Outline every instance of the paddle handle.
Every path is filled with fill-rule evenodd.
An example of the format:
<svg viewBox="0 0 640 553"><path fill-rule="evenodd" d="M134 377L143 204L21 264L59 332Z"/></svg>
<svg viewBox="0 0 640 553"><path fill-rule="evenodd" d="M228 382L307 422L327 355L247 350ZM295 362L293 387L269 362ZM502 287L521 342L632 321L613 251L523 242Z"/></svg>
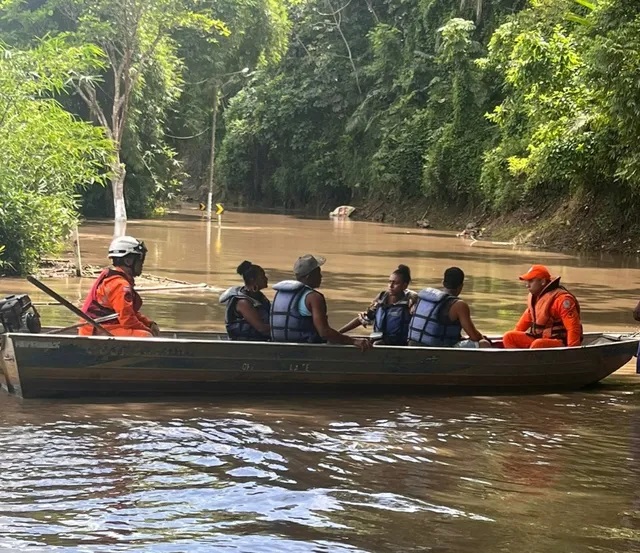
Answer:
<svg viewBox="0 0 640 553"><path fill-rule="evenodd" d="M30 274L27 278L28 281L39 289L44 292L77 315L95 328L98 332L109 336L113 336L109 331L70 302Z"/></svg>

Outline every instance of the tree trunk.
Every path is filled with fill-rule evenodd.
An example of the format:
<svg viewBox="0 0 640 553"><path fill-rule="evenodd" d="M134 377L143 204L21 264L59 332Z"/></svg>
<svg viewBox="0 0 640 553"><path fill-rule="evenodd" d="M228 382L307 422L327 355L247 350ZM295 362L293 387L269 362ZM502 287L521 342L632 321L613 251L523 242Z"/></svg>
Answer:
<svg viewBox="0 0 640 553"><path fill-rule="evenodd" d="M125 165L121 163L118 155L112 167L113 175L111 179L112 188L114 200L114 219L117 221L127 221L127 216L124 195L124 183L126 172Z"/></svg>

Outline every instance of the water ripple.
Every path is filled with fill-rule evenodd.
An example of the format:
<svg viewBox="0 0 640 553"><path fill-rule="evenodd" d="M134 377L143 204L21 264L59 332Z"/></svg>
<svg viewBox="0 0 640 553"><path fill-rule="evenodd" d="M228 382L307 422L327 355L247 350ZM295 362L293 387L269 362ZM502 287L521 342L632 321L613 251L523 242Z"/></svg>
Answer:
<svg viewBox="0 0 640 553"><path fill-rule="evenodd" d="M640 542L640 493L636 491L640 470L640 396L601 393L562 396L482 398L371 399L361 403L315 399L298 407L275 401L259 404L167 404L81 405L43 402L33 409L11 405L0 414L0 550L21 551L150 551L154 552L229 551L407 552L428 550L461 552L526 550L534 532L538 551L585 549L612 552Z"/></svg>

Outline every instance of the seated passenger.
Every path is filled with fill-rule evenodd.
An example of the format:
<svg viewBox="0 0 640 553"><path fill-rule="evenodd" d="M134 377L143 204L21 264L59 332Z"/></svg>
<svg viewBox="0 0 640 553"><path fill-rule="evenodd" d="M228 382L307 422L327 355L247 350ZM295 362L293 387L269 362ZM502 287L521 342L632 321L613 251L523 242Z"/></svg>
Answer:
<svg viewBox="0 0 640 553"><path fill-rule="evenodd" d="M411 317L411 311L417 300L417 294L407 288L411 281L410 268L405 265L399 265L397 269L390 275L387 290L381 292L373 301L368 310L360 314L341 329L339 333L345 333L356 328L361 325L365 327L374 322L373 332L382 333L382 338L377 343L389 345L407 345L409 324Z"/></svg>
<svg viewBox="0 0 640 553"><path fill-rule="evenodd" d="M268 286L268 279L263 268L248 261L244 261L237 267L237 273L243 277L244 286L231 287L220 296L220 303L226 304L225 323L228 336L232 340L266 341L270 340L270 329L269 325L270 309L270 302L261 291Z"/></svg>
<svg viewBox="0 0 640 553"><path fill-rule="evenodd" d="M419 299L410 323L409 332L409 345L418 346L468 348L491 347L490 343L477 329L472 321L468 304L458 297L462 290L464 281L464 273L459 267L452 267L445 270L443 282L443 291L428 287L418 293ZM462 339L461 333L463 329L467 334L469 339Z"/></svg>
<svg viewBox="0 0 640 553"><path fill-rule="evenodd" d="M149 337L159 335L159 328L157 324L140 313L142 302L140 295L135 290L135 277L141 275L147 251L144 243L130 236L123 236L114 239L109 246L108 256L112 261L113 266L103 270L97 278L88 294L82 307L82 311L94 319L110 315L117 314L117 318L108 322L101 323L103 327L115 336ZM79 328L78 334L85 336L93 335L96 331L92 325L86 324Z"/></svg>
<svg viewBox="0 0 640 553"><path fill-rule="evenodd" d="M296 280L287 280L277 283L273 287L276 291L272 306L270 323L271 327L271 337L274 342L283 342L330 343L354 345L362 351L368 350L372 345L367 338L354 338L341 334L329 326L327 315L327 307L325 297L315 289L321 285L322 277L320 266L324 264L326 260L322 257L318 257L308 254L298 258L293 269Z"/></svg>
<svg viewBox="0 0 640 553"><path fill-rule="evenodd" d="M517 324L514 331L507 332L503 337L503 344L505 348L550 348L568 346L572 347L581 345L583 336L579 304L575 296L560 284L560 277L552 278L547 267L540 265L533 265L528 272L518 278L526 283L525 284L529 291L527 307Z"/></svg>

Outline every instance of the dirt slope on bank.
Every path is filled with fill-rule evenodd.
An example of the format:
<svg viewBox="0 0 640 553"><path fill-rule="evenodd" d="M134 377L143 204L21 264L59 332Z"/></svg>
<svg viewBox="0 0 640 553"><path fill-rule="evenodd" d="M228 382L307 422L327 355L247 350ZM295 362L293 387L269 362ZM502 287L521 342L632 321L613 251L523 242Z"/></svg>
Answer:
<svg viewBox="0 0 640 553"><path fill-rule="evenodd" d="M625 223L625 219L618 216L592 198L574 198L559 202L540 202L536 205L523 207L507 214L494 214L481 207L458 208L454 207L438 207L423 198L408 198L399 203L383 199L371 200L358 208L353 218L389 223L415 225L418 220L427 220L432 228L460 231L472 223L484 229L484 238L561 251L604 251L626 253L640 253L640 226Z"/></svg>

